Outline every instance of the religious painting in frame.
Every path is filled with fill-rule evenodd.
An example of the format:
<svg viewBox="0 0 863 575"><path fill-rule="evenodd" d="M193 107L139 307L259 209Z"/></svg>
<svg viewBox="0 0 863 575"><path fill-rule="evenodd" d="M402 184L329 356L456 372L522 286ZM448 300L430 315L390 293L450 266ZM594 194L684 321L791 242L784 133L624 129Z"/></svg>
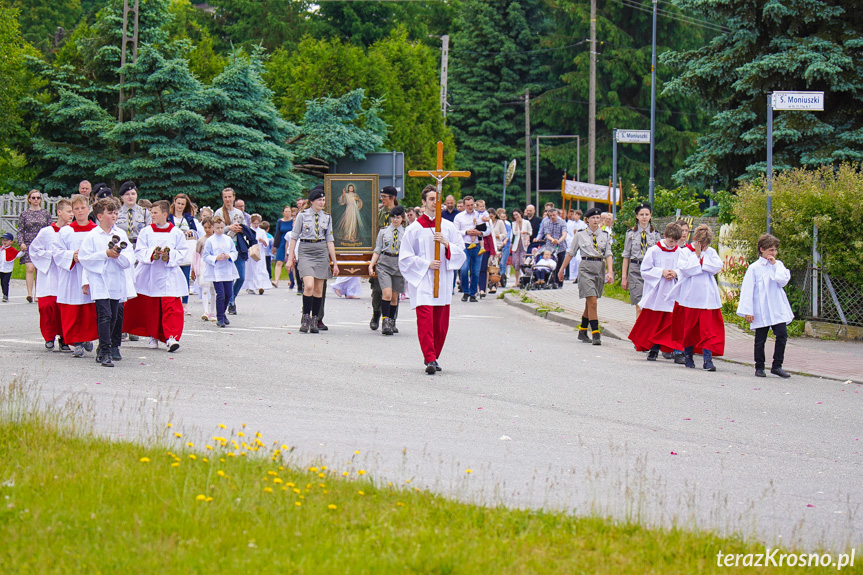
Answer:
<svg viewBox="0 0 863 575"><path fill-rule="evenodd" d="M327 174L324 183L326 198L326 211L332 216L334 241L336 253L367 254L373 253L378 232L378 223L377 214L379 206L378 174Z"/></svg>

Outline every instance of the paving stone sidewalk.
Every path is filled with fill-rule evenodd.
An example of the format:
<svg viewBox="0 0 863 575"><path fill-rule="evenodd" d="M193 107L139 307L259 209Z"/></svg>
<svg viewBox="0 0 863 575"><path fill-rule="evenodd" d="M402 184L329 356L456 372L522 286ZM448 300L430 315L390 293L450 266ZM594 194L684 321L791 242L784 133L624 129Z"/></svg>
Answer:
<svg viewBox="0 0 863 575"><path fill-rule="evenodd" d="M857 383L863 383L863 343L818 340L804 337L790 339L786 348L784 369L791 372L845 381L850 380ZM579 323L585 302L578 297L578 286L568 281L562 290L540 290L525 292L533 300L547 308L562 308L562 312L548 314L547 319L575 326ZM635 307L614 298L604 297L598 301L598 313L604 336L626 340L635 321ZM726 354L720 359L754 366L753 349L754 337L734 325L726 325ZM772 357L772 338L767 345L766 353L768 360ZM518 298L506 297L510 304Z"/></svg>

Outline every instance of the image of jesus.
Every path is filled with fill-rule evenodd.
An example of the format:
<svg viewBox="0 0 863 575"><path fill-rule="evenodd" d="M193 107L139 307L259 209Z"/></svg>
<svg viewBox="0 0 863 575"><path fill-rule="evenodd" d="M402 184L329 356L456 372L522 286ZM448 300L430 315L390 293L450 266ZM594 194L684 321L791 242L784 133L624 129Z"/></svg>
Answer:
<svg viewBox="0 0 863 575"><path fill-rule="evenodd" d="M362 199L356 194L354 184L348 184L343 190L341 195L338 200L339 205L345 206L345 211L338 224L340 234L342 241L349 242L358 242L360 234L364 231L364 224L360 216L360 212L363 207Z"/></svg>

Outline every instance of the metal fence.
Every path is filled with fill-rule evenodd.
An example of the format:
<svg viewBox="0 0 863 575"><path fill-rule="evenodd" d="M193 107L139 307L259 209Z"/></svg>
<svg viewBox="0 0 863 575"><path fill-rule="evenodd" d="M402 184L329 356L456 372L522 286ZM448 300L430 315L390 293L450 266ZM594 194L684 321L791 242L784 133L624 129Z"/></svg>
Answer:
<svg viewBox="0 0 863 575"><path fill-rule="evenodd" d="M824 271L824 261L818 248L818 230L816 226L813 230L813 249L811 266L805 270L794 272L792 279L791 302L798 317L846 325L863 326L863 286L850 281L843 277L833 276Z"/></svg>
<svg viewBox="0 0 863 575"><path fill-rule="evenodd" d="M22 212L28 208L26 195L5 194L0 196L0 234L10 232L14 234L17 232L19 217ZM52 217L56 217L56 204L62 197L49 197L43 194L43 206L51 212Z"/></svg>

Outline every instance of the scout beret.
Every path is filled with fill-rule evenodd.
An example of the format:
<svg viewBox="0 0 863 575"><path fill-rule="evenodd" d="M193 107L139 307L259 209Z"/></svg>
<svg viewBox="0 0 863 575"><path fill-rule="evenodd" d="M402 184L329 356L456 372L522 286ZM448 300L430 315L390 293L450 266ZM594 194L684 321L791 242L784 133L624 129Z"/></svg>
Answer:
<svg viewBox="0 0 863 575"><path fill-rule="evenodd" d="M325 193L323 185L318 185L311 189L308 199L311 202L323 197L325 197Z"/></svg>
<svg viewBox="0 0 863 575"><path fill-rule="evenodd" d="M593 216L597 216L602 214L602 210L600 208L594 207L595 208L591 208L585 213L584 218L587 219Z"/></svg>
<svg viewBox="0 0 863 575"><path fill-rule="evenodd" d="M635 207L634 213L637 215L642 209L646 209L650 211L652 215L653 209L651 205L651 204L647 202L643 202Z"/></svg>
<svg viewBox="0 0 863 575"><path fill-rule="evenodd" d="M398 192L396 188L392 186L384 186L381 191L380 193L385 195L394 196L394 197L398 195Z"/></svg>
<svg viewBox="0 0 863 575"><path fill-rule="evenodd" d="M107 198L113 196L113 191L108 186L104 186L100 188L95 192L95 197L97 200Z"/></svg>
<svg viewBox="0 0 863 575"><path fill-rule="evenodd" d="M118 195L122 197L126 192L131 191L137 191L137 185L132 181L126 181L120 187Z"/></svg>
<svg viewBox="0 0 863 575"><path fill-rule="evenodd" d="M399 205L392 208L389 213L390 217L404 216L405 215L405 211L404 207Z"/></svg>

